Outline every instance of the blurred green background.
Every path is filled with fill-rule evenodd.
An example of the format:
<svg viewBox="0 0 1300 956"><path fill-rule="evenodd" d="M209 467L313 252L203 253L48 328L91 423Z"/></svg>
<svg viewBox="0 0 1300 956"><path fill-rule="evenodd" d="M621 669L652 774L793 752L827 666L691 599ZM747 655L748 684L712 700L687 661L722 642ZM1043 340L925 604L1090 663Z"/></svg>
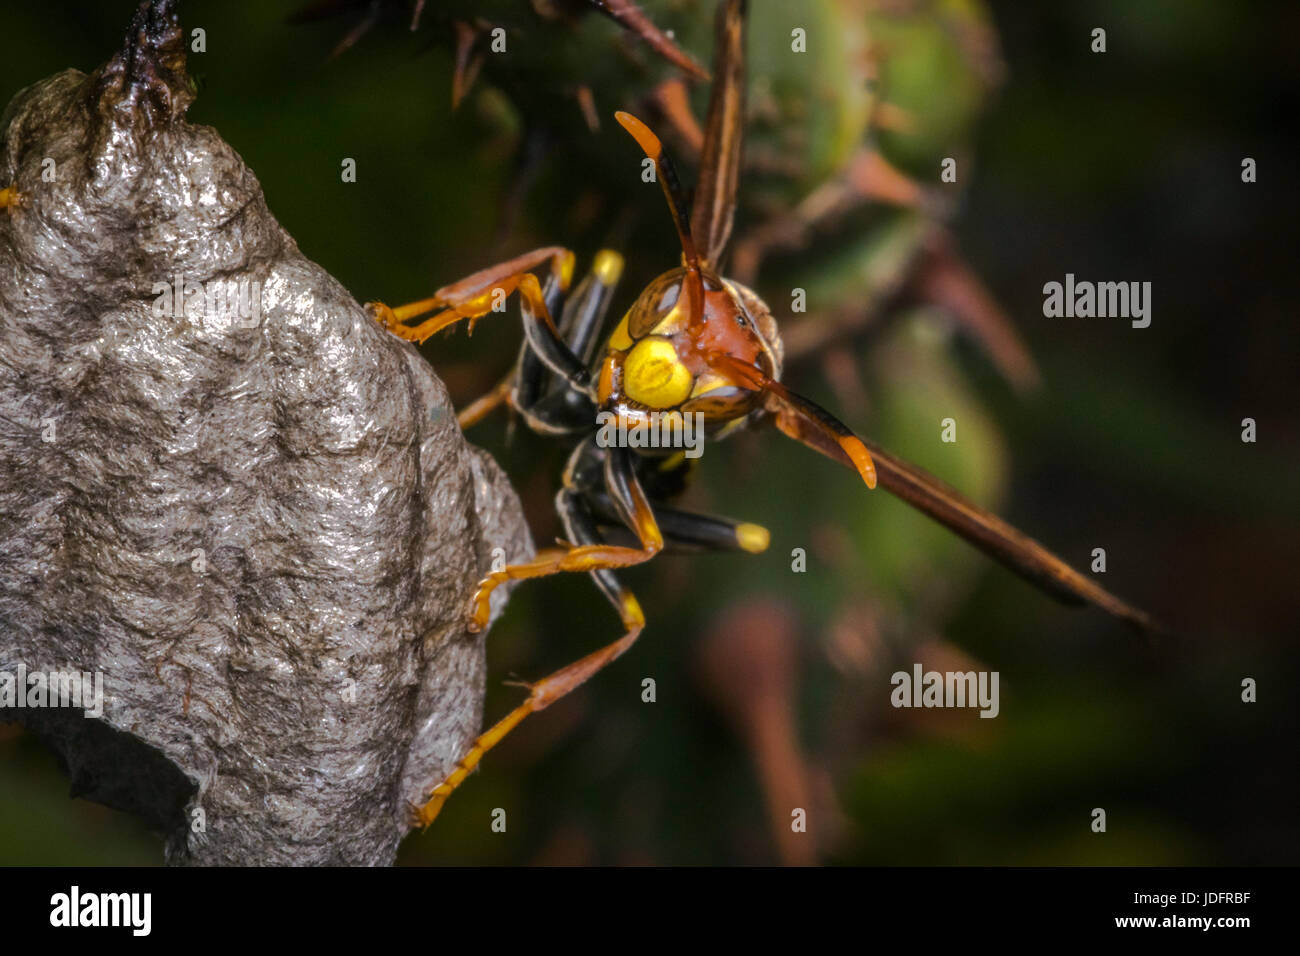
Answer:
<svg viewBox="0 0 1300 956"><path fill-rule="evenodd" d="M867 493L852 473L767 430L709 449L685 505L767 524L774 540L765 556L667 555L627 574L651 621L635 649L570 698L525 723L455 795L434 827L404 844L401 863L1294 864L1297 860L1297 568L1300 564L1300 409L1295 390L1300 342L1293 305L1298 5L1204 0L1072 0L1056 3L956 0L754 0L750 38L752 127L736 235L742 240L841 174L865 145L923 186L923 203L854 206L798 248L772 250L753 281L792 338L870 311L863 331L791 362L786 378L866 434L984 502L1083 569L1105 547L1105 585L1172 624L1179 636L1153 645L1094 612L1061 607L883 492ZM545 23L523 2L432 4L413 33L408 5L394 1L348 52L326 57L370 7L338 1L336 17L291 25L297 2L184 2L183 25L206 29L207 52L189 58L199 92L189 119L216 127L259 176L271 209L303 249L362 300L409 301L489 263L541 244L568 244L583 266L602 244L621 248L630 263L614 312L678 256L658 188L639 182L639 155L609 114L635 107L675 72L598 15ZM126 816L69 796L53 758L11 725L0 727L0 864L160 863L161 843ZM489 720L519 699L507 676L537 677L618 636L618 620L586 579L572 576L521 586L489 638ZM68 67L91 71L117 48L133 2L47 2L9 7L0 97ZM540 544L558 533L550 505L567 448L507 427L502 414L471 432L512 474ZM1001 674L1001 715L891 709L889 676L917 662L936 670L992 669ZM422 349L462 405L498 381L518 350L518 323L485 321L473 336L438 337ZM1082 279L1152 281L1153 325L1138 331L1119 319L1044 319L1041 286L1070 272ZM981 339L977 314L924 294L935 228L1001 304L1010 324ZM507 53L486 59L477 87L453 113L450 10L479 8L509 24ZM711 4L668 0L644 5L700 61L709 61ZM1038 366L1038 387L1012 388L985 346L1020 338ZM602 126L589 130L574 92L589 86ZM808 290L808 315L790 315L791 289ZM958 183L939 183L940 160L958 158ZM791 807L807 810L807 834L790 834ZM1259 681L1258 703L1240 702L1244 677ZM790 51L791 28L807 30L808 53ZM1092 28L1107 29L1107 53L1090 52ZM1242 418L1258 421L1258 443L1240 441ZM1240 162L1257 159L1258 183L1241 183ZM340 182L342 158L357 160L357 183ZM940 421L956 419L958 442L940 442ZM1107 833L1090 831L1092 808L1106 808ZM508 811L505 834L489 827L495 807ZM656 702L642 702L643 679L656 680ZM794 548L806 551L807 571L791 571Z"/></svg>

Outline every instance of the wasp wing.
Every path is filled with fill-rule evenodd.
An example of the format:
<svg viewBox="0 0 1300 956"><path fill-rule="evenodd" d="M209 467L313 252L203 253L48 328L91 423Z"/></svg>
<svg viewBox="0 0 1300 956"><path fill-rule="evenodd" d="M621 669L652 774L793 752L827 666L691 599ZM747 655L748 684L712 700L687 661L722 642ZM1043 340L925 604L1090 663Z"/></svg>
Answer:
<svg viewBox="0 0 1300 956"><path fill-rule="evenodd" d="M745 0L728 0L718 8L713 72L714 78L702 149L701 166L691 213L691 230L704 263L716 267L725 250L731 234L736 200L743 135L745 94L744 27Z"/></svg>

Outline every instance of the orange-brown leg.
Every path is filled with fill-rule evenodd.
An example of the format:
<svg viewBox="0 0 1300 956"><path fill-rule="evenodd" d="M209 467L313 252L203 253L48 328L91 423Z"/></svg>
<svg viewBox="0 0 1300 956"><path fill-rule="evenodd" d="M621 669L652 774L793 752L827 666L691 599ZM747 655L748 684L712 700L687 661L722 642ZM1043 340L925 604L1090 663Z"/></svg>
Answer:
<svg viewBox="0 0 1300 956"><path fill-rule="evenodd" d="M500 571L491 573L481 581L473 598L472 610L469 628L471 632L479 632L487 626L490 618L490 600L493 590L506 580L521 580L547 576L562 572L586 572L604 569L612 570L629 567L649 560L662 549L663 541L660 535L652 544L639 548L599 544L565 548L543 549L531 561L506 567Z"/></svg>
<svg viewBox="0 0 1300 956"><path fill-rule="evenodd" d="M5 208L19 204L19 195L17 191L14 187L0 189L0 208Z"/></svg>
<svg viewBox="0 0 1300 956"><path fill-rule="evenodd" d="M463 431L476 424L502 404L508 404L513 387L513 376L509 376L490 391L468 405L457 414L458 425Z"/></svg>
<svg viewBox="0 0 1300 956"><path fill-rule="evenodd" d="M520 580L546 576L561 572L582 572L624 568L646 562L663 548L663 536L645 493L634 473L633 455L625 448L609 448L606 453L606 489L620 505L627 522L636 535L641 546L637 548L604 544L585 544L575 547L547 549L539 552L531 561L509 566L489 574L480 582L472 601L469 628L473 633L487 627L491 615L490 600L493 589L508 580Z"/></svg>
<svg viewBox="0 0 1300 956"><path fill-rule="evenodd" d="M542 551L532 561L509 566L484 578L474 596L470 628L474 632L486 627L490 617L490 592L503 581L539 577L565 571L588 571L623 568L649 560L663 548L663 536L644 492L633 472L632 459L626 449L609 449L606 468L607 489L622 505L642 547L636 548L597 544ZM624 589L617 595L625 636L541 680L527 685L530 692L528 698L474 742L449 776L433 790L430 800L422 807L413 809L413 817L424 828L436 817L447 797L459 786L486 753L529 714L543 709L586 681L591 676L626 651L638 637L646 622L640 607L632 593Z"/></svg>
<svg viewBox="0 0 1300 956"><path fill-rule="evenodd" d="M562 289L567 289L571 281L574 264L574 253L561 247L545 247L482 270L437 291L433 297L393 308L379 302L368 303L368 307L377 320L393 333L406 340L421 343L437 332L467 318L473 324L516 290L527 299L534 312L554 331L554 324L544 303L540 285L531 271L549 263L550 272L558 277ZM405 324L431 312L436 314L414 326Z"/></svg>
<svg viewBox="0 0 1300 956"><path fill-rule="evenodd" d="M621 614L626 632L622 638L557 671L535 683L528 684L529 697L486 732L478 737L450 774L433 790L429 800L421 807L412 807L412 815L417 826L426 827L436 818L447 798L460 785L479 763L485 753L498 743L529 714L542 710L580 685L627 650L636 640L644 626L644 615L635 597L628 590L621 594Z"/></svg>

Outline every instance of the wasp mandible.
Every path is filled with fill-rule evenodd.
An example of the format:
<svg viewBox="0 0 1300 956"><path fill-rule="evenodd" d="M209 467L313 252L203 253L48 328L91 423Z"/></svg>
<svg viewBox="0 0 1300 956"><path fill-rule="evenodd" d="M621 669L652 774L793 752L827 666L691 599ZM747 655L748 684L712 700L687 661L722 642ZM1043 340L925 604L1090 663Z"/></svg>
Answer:
<svg viewBox="0 0 1300 956"><path fill-rule="evenodd" d="M921 470L864 441L826 410L781 385L782 344L776 320L758 294L718 272L731 234L740 167L745 91L744 0L723 0L717 18L713 79L698 182L690 207L674 167L654 132L630 113L615 116L653 163L681 244L681 264L650 282L596 351L624 261L618 253L605 249L596 255L589 273L570 293L576 256L563 247L545 247L477 272L423 300L397 308L371 302L372 315L393 333L416 344L464 319L472 325L505 296L517 292L526 339L512 374L503 384L459 415L463 428L505 403L538 433L577 438L555 504L567 535L567 546L542 550L532 560L489 573L479 584L470 604L470 630L482 630L489 622L491 593L501 582L586 571L619 613L625 633L617 640L526 687L529 697L480 737L413 816L425 827L489 749L525 718L560 699L629 649L646 625L637 598L617 579L616 570L647 562L669 543L760 554L769 544L768 530L758 525L677 510L668 504L683 488L689 463L670 449L606 447L596 440L598 413L632 424L654 416L701 415L709 438L715 440L763 418L787 435L856 470L868 488L880 484L1042 587L1068 602L1089 602L1139 627L1151 628L1151 620L1093 583L1035 542ZM631 530L637 546L608 542L610 528Z"/></svg>

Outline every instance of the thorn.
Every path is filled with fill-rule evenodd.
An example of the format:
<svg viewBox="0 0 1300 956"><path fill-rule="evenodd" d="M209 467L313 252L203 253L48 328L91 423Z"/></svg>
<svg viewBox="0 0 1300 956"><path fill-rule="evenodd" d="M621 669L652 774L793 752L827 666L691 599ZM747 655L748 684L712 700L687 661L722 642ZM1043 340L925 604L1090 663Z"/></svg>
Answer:
<svg viewBox="0 0 1300 956"><path fill-rule="evenodd" d="M846 173L847 179L858 194L868 199L905 207L914 207L921 201L922 191L919 185L888 162L877 149L863 149L854 156Z"/></svg>
<svg viewBox="0 0 1300 956"><path fill-rule="evenodd" d="M493 243L496 248L504 247L512 234L517 217L547 158L552 153L552 145L544 129L528 123L525 128L523 143L516 155L508 187L503 194L499 209L498 221L494 233Z"/></svg>
<svg viewBox="0 0 1300 956"><path fill-rule="evenodd" d="M661 83L652 90L651 99L658 107L667 121L695 154L699 154L703 149L704 134L691 108L687 86L680 78L672 78Z"/></svg>
<svg viewBox="0 0 1300 956"><path fill-rule="evenodd" d="M483 62L483 55L473 56L473 48L479 34L478 30L466 21L456 20L454 24L455 34L455 65L452 86L452 108L456 109L473 86Z"/></svg>
<svg viewBox="0 0 1300 956"><path fill-rule="evenodd" d="M874 124L878 129L901 133L910 133L917 127L914 115L909 111L890 103L882 103L876 108L873 120Z"/></svg>
<svg viewBox="0 0 1300 956"><path fill-rule="evenodd" d="M867 390L862 380L857 361L852 349L840 344L825 351L821 357L822 368L837 398L837 407L846 414L855 417L862 417L862 413L869 403Z"/></svg>
<svg viewBox="0 0 1300 956"><path fill-rule="evenodd" d="M794 716L800 697L799 619L795 610L786 602L764 600L731 606L716 619L695 649L694 670L706 697L714 703L745 742L757 766L767 800L770 828L781 862L787 865L811 865L817 863L816 830L806 839L790 831L791 807L809 808L814 800L811 763L799 740Z"/></svg>
<svg viewBox="0 0 1300 956"><path fill-rule="evenodd" d="M359 41L375 24L378 20L380 12L380 0L372 0L366 14L350 32L345 35L328 55L327 62L335 60Z"/></svg>
<svg viewBox="0 0 1300 956"><path fill-rule="evenodd" d="M978 277L955 251L951 238L939 232L927 254L918 281L921 298L947 310L965 330L980 343L1002 375L1020 392L1031 390L1040 384L1040 375L1035 362L1013 323Z"/></svg>
<svg viewBox="0 0 1300 956"><path fill-rule="evenodd" d="M586 123L591 133L598 133L600 128L599 118L591 88L584 84L579 86L575 92L575 96L582 111Z"/></svg>
<svg viewBox="0 0 1300 956"><path fill-rule="evenodd" d="M648 45L663 57L699 81L707 82L710 78L709 72L665 34L649 19L634 0L587 0L597 9L631 32L642 38Z"/></svg>

